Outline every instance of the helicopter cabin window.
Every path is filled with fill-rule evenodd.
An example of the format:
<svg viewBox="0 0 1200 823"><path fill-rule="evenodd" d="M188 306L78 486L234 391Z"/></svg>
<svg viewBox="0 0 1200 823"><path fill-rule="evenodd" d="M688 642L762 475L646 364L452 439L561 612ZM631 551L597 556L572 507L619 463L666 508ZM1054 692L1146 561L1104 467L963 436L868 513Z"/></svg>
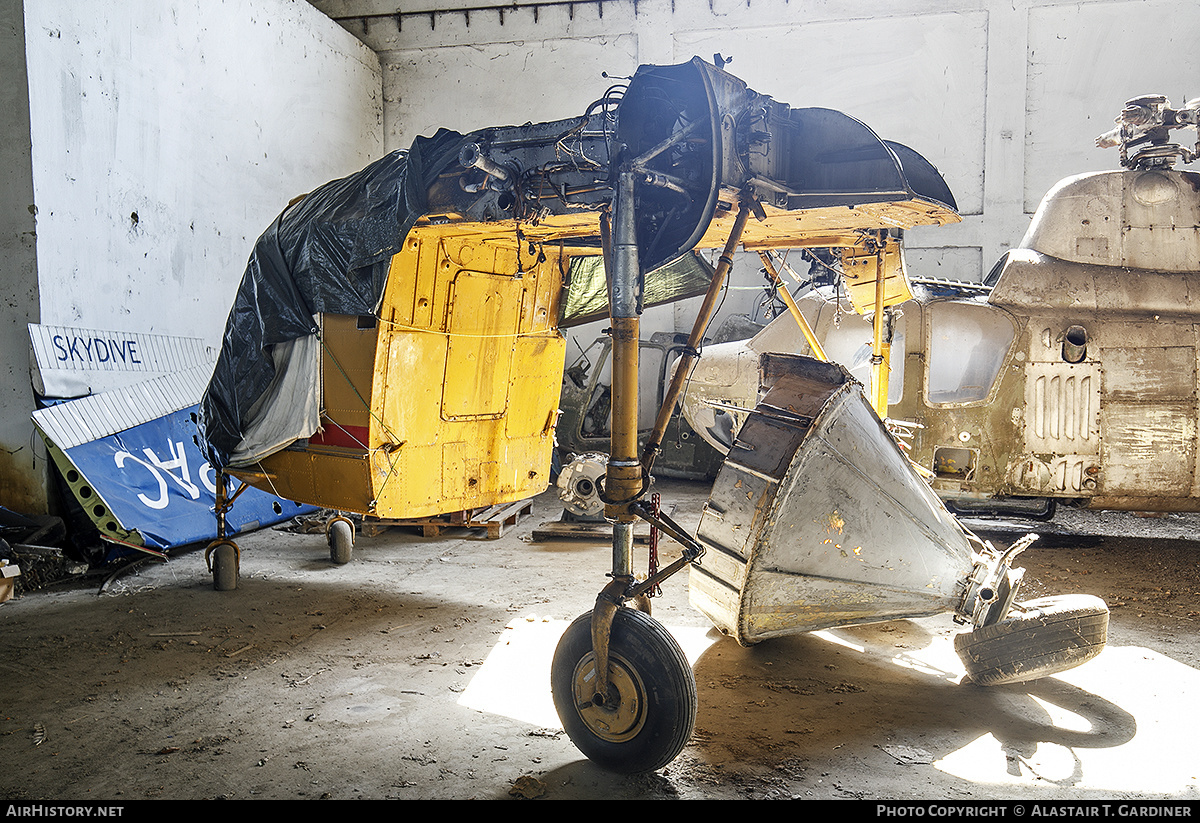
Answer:
<svg viewBox="0 0 1200 823"><path fill-rule="evenodd" d="M977 403L987 399L1002 367L1015 335L1015 328L1011 320L1000 311L989 305L946 301L929 305L929 343L927 355L926 398L930 405Z"/></svg>

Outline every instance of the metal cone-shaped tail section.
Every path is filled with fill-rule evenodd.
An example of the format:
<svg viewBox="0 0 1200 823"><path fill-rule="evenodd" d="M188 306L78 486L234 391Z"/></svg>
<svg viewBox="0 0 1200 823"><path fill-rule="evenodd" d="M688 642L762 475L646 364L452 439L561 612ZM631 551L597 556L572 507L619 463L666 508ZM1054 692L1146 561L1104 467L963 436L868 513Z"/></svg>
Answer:
<svg viewBox="0 0 1200 823"><path fill-rule="evenodd" d="M746 646L771 637L832 627L952 612L961 601L976 559L969 537L911 466L865 398L858 383L839 366L800 356L769 354L762 358L763 385L769 388L740 433L716 481L701 520L697 538L709 549L691 572L691 601L721 629Z"/></svg>

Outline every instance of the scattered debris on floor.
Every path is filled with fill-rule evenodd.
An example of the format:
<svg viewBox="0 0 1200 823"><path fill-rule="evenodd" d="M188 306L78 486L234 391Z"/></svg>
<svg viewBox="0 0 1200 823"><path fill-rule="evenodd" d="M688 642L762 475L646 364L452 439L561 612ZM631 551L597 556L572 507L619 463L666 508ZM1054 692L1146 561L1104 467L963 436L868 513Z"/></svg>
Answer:
<svg viewBox="0 0 1200 823"><path fill-rule="evenodd" d="M86 566L63 552L66 530L62 519L52 516L23 514L0 507L0 603L26 591L39 588L64 578L74 576L86 571Z"/></svg>
<svg viewBox="0 0 1200 823"><path fill-rule="evenodd" d="M547 787L545 783L530 775L523 775L514 782L509 794L513 796L528 799L533 799L543 796L546 792Z"/></svg>
<svg viewBox="0 0 1200 823"><path fill-rule="evenodd" d="M0 558L0 603L12 599L15 586L15 578L20 576L20 567L6 558Z"/></svg>

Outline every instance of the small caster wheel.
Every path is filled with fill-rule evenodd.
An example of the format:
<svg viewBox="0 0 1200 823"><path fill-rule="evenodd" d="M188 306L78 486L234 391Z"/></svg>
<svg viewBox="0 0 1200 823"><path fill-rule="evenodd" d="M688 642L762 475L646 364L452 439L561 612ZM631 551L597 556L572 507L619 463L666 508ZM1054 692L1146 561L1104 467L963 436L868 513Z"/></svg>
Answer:
<svg viewBox="0 0 1200 823"><path fill-rule="evenodd" d="M343 565L351 561L354 538L354 529L352 523L344 517L332 519L328 526L328 541L331 561L336 564Z"/></svg>
<svg viewBox="0 0 1200 823"><path fill-rule="evenodd" d="M229 591L237 589L239 580L240 553L235 543L226 540L211 544L206 553L211 556L210 567L213 577L214 589L218 591Z"/></svg>

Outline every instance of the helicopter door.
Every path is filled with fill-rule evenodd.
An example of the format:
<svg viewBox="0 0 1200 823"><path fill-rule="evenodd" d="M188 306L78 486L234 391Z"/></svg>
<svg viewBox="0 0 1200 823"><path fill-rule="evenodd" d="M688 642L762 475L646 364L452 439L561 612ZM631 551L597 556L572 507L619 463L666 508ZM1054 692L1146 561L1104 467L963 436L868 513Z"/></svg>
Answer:
<svg viewBox="0 0 1200 823"><path fill-rule="evenodd" d="M1192 346L1110 348L1103 350L1104 372L1104 398L1100 416L1103 435L1101 451L1103 471L1100 491L1106 496L1165 498L1186 498L1194 495L1197 404L1196 351Z"/></svg>
<svg viewBox="0 0 1200 823"><path fill-rule="evenodd" d="M927 307L928 332L924 378L926 414L934 439L931 469L938 478L949 483L976 483L981 455L994 447L994 431L988 423L988 408L995 398L1016 337L1016 326L1009 313L982 303L949 300L932 302Z"/></svg>

